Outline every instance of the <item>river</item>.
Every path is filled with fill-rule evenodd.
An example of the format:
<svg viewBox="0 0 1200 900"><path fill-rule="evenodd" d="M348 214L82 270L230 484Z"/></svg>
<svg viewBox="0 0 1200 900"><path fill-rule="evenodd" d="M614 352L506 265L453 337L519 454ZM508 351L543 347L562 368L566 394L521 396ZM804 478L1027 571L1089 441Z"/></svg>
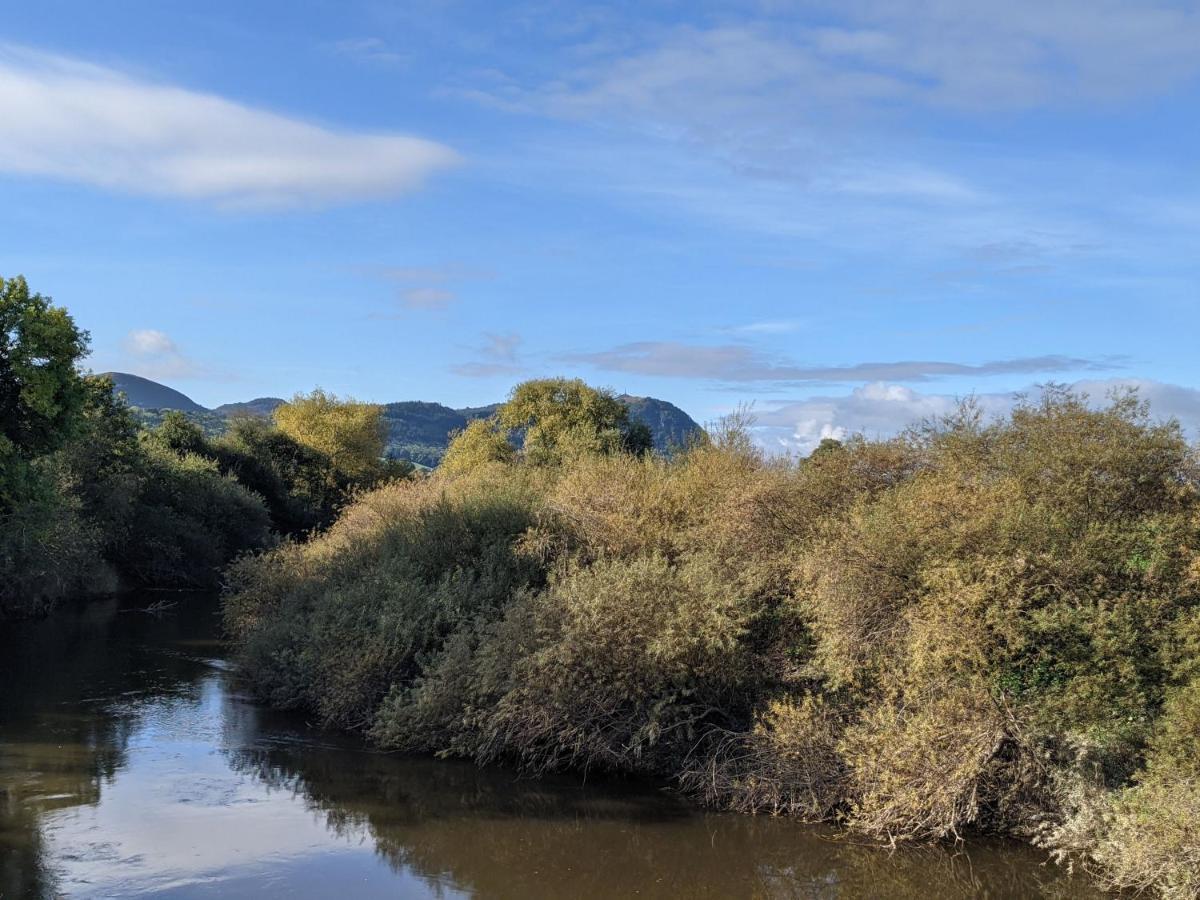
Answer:
<svg viewBox="0 0 1200 900"><path fill-rule="evenodd" d="M76 896L263 897L700 898L1006 898L1099 896L1030 849L1011 842L977 841L960 848L889 853L858 845L833 831L784 820L706 812L653 785L571 777L532 780L507 769L376 753L355 738L323 731L296 716L263 709L240 686L219 637L216 599L185 596L165 613L143 611L157 596L99 602L61 611L48 620L0 626L0 898Z"/></svg>

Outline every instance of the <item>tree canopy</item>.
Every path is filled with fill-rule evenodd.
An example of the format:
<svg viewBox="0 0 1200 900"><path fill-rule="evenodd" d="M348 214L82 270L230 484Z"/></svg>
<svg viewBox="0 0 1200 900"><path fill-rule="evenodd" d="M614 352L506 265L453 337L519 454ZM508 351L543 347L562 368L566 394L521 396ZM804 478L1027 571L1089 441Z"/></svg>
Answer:
<svg viewBox="0 0 1200 900"><path fill-rule="evenodd" d="M309 394L298 394L274 411L274 421L281 431L299 443L322 453L329 459L332 469L356 477L367 477L379 471L385 446L383 406L342 398L318 388Z"/></svg>
<svg viewBox="0 0 1200 900"><path fill-rule="evenodd" d="M71 433L73 424L82 410L85 394L77 365L87 352L88 334L77 327L66 310L52 305L50 298L30 291L25 279L19 276L8 280L0 278L0 458L14 454L25 459L31 459L57 449Z"/></svg>
<svg viewBox="0 0 1200 900"><path fill-rule="evenodd" d="M554 378L527 381L514 388L510 398L497 412L497 421L503 429L524 434L523 455L527 461L536 464L554 464L580 454L643 453L653 446L649 429L640 423L630 422L628 410L610 391L592 388L579 379Z"/></svg>

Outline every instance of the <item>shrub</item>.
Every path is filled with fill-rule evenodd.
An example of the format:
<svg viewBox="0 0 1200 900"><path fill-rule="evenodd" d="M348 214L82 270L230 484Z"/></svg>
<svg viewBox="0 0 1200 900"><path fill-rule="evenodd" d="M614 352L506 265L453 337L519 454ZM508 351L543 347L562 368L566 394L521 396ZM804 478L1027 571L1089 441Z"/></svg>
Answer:
<svg viewBox="0 0 1200 900"><path fill-rule="evenodd" d="M447 637L479 616L495 616L512 592L540 578L536 566L515 552L515 540L531 522L534 484L511 480L498 487L483 471L472 480L393 483L361 497L328 532L303 545L291 543L262 558L250 558L231 568L226 624L241 641L245 663L259 689L279 705L312 707L329 723L365 729L392 684L413 678L421 661L439 650Z"/></svg>
<svg viewBox="0 0 1200 900"><path fill-rule="evenodd" d="M1164 714L1157 724L1148 765L1135 784L1114 796L1098 844L1090 854L1112 887L1137 891L1156 890L1165 898L1193 898L1200 895L1200 753L1196 752L1200 737L1200 678L1177 690L1167 702Z"/></svg>
<svg viewBox="0 0 1200 900"><path fill-rule="evenodd" d="M359 497L327 532L236 564L225 614L251 681L273 702L316 710L326 721L366 730L384 747L518 761L534 770L593 767L671 777L714 804L838 821L878 841L935 840L983 828L1033 838L1068 859L1086 858L1115 884L1192 897L1197 889L1197 750L1200 710L1200 473L1177 425L1155 423L1135 397L1120 394L1100 409L1057 387L990 424L971 405L890 441L829 442L806 461L765 460L735 420L670 459L624 451L605 399L554 381L515 394L512 414L463 433L443 470L418 482L387 486ZM506 428L526 431L526 453L507 443Z"/></svg>

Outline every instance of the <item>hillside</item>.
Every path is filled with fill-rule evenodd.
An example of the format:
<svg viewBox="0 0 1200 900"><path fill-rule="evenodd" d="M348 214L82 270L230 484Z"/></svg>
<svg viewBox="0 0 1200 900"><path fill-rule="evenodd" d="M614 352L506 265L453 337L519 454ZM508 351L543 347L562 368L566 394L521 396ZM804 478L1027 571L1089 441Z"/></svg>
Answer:
<svg viewBox="0 0 1200 900"><path fill-rule="evenodd" d="M470 420L491 416L500 404L454 409L439 403L423 401L402 401L384 404L383 417L388 429L387 456L431 467L437 465L449 444L452 435L466 426ZM230 419L240 416L268 416L285 400L268 397L229 403L208 410L180 392L148 379L124 373L105 373L114 380L115 390L125 395L130 406L135 407L142 422L151 426L157 424L167 410L180 410L202 426L209 435L220 433ZM617 398L628 407L633 418L650 427L656 449L664 453L683 446L701 429L690 416L674 404L654 398L623 395Z"/></svg>
<svg viewBox="0 0 1200 900"><path fill-rule="evenodd" d="M115 391L124 394L129 405L145 409L171 409L191 413L204 413L209 411L182 393L152 380L128 373L108 372L103 375L112 379Z"/></svg>
<svg viewBox="0 0 1200 900"><path fill-rule="evenodd" d="M656 398L621 395L618 399L628 407L631 417L643 423L649 427L653 436L655 449L664 453L685 447L702 428L683 410L671 403Z"/></svg>
<svg viewBox="0 0 1200 900"><path fill-rule="evenodd" d="M436 466L449 443L450 435L466 426L469 418L461 412L437 403L420 401L406 401L385 404L384 418L389 430L387 452L392 458L403 459L426 466Z"/></svg>
<svg viewBox="0 0 1200 900"><path fill-rule="evenodd" d="M231 418L239 416L270 416L274 409L286 402L283 398L265 397L248 401L223 404L214 408L212 412Z"/></svg>

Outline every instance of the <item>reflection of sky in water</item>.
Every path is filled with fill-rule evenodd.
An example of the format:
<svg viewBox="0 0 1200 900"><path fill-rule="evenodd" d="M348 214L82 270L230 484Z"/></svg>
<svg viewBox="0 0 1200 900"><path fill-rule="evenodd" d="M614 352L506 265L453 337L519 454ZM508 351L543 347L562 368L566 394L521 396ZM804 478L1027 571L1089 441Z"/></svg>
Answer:
<svg viewBox="0 0 1200 900"><path fill-rule="evenodd" d="M288 892L299 885L307 895L327 895L351 888L353 895L427 896L430 886L395 871L377 855L373 840L363 829L350 829L340 837L328 830L324 814L308 809L302 798L285 789L273 789L252 775L233 772L221 747L227 726L224 714L231 702L224 692L220 675L203 678L198 699L171 698L138 704L125 764L117 777L103 786L100 803L50 812L44 820L45 852L53 858L59 889L69 894L105 896L149 892L179 895Z"/></svg>

